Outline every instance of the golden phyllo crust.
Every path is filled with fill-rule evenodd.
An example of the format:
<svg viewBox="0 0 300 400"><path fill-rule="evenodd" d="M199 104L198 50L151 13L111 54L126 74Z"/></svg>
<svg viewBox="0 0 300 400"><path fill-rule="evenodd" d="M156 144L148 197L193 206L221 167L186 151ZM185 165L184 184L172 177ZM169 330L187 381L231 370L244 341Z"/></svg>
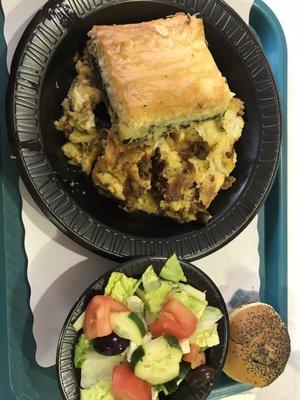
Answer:
<svg viewBox="0 0 300 400"><path fill-rule="evenodd" d="M228 106L233 96L225 79L220 72L206 43L202 18L179 13L171 17L135 24L103 26L95 26L90 33L91 41L89 48L93 54L102 79L103 85L107 93L112 111L113 119L121 139L125 141L153 136L159 137L163 134L184 124L208 119L224 113Z"/></svg>
<svg viewBox="0 0 300 400"><path fill-rule="evenodd" d="M231 175L236 165L237 159L235 144L241 136L244 126L244 103L233 95L210 53L205 39L203 21L195 16L179 13L171 17L138 24L105 26L95 26L90 33L91 37L83 54L75 58L77 74L63 103L63 115L55 124L58 130L63 132L67 141L61 148L71 164L80 166L85 173L91 176L93 184L104 194L117 200L121 207L128 212L141 211L171 218L181 223L195 221L208 222L211 217L209 207L220 191L228 189L234 184L235 178ZM105 101L111 118L111 124L106 124L99 103Z"/></svg>

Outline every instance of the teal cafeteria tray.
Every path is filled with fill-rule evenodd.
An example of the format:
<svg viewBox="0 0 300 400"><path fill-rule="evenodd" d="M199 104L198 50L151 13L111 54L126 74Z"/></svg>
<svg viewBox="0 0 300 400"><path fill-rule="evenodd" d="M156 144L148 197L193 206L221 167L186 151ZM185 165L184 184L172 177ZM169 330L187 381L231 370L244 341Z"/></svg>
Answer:
<svg viewBox="0 0 300 400"><path fill-rule="evenodd" d="M1 316L0 331L0 400L7 400L50 400L61 399L56 380L56 367L40 368L35 361L35 344L32 332L32 316L29 305L30 292L27 280L26 267L27 262L23 244L24 232L21 220L21 201L18 188L18 173L14 163L10 158L10 151L7 140L4 111L5 93L8 76L6 65L6 48L2 34L4 18L0 9L0 120L1 124L0 149L0 309ZM284 34L275 14L260 0L256 0L251 11L250 24L258 37L270 62L278 87L281 101L283 122L283 141L280 166L275 183L264 207L259 214L260 249L261 300L269 303L279 312L285 321L287 321L287 52ZM209 398L214 400L246 390L249 386L236 383L223 376Z"/></svg>

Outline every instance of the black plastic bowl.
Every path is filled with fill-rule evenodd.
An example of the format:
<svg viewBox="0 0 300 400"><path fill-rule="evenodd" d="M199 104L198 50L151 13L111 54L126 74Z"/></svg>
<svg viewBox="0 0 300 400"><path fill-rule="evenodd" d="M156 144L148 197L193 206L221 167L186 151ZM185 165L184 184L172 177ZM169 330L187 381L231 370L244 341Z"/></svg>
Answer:
<svg viewBox="0 0 300 400"><path fill-rule="evenodd" d="M192 265L184 261L179 261L187 278L187 282L197 289L202 291L206 291L206 297L209 305L219 308L223 314L222 318L218 323L218 331L220 339L220 344L212 348L207 355L207 364L216 370L215 378L212 382L202 389L193 389L187 382L183 382L175 393L167 397L169 400L203 400L208 396L223 368L227 353L229 334L229 323L228 314L224 300L220 292L214 283L204 272ZM65 400L80 400L79 372L74 368L74 351L78 336L78 334L72 326L85 309L88 303L95 294L102 294L111 273L110 271L103 276L89 287L79 299L68 316L64 325L58 342L57 361L57 365L58 379L62 395ZM159 273L167 258L157 257L135 259L124 264L116 270L122 272L131 277L140 278L143 273L149 265L152 265L155 271Z"/></svg>
<svg viewBox="0 0 300 400"><path fill-rule="evenodd" d="M273 76L264 55L250 29L230 7L220 0L177 1L167 0L148 1L52 0L43 7L32 20L21 40L14 56L7 99L7 119L13 153L16 157L21 175L32 196L51 221L74 240L93 251L120 260L154 254L166 256L175 251L179 257L191 260L205 256L226 244L245 228L253 218L265 199L272 185L278 165L281 135L279 102ZM204 19L207 40L218 66L226 77L232 90L246 103L246 126L242 137L236 146L238 161L234 174L236 181L232 188L219 194L210 207L213 218L206 227L195 223L180 224L167 218L139 213L129 214L119 208L114 201L99 194L92 184L90 179L76 168L69 165L61 150L65 138L55 130L53 122L62 114L60 104L66 95L75 73L73 61L74 53L83 49L89 31L94 24L128 23L149 20L173 14L178 11L197 13Z"/></svg>

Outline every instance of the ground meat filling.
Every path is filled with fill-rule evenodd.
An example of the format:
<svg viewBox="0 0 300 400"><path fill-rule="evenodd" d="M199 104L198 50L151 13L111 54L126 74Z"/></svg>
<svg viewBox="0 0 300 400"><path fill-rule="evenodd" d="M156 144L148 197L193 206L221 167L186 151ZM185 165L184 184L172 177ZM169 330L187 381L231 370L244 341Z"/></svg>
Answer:
<svg viewBox="0 0 300 400"><path fill-rule="evenodd" d="M200 159L201 160L206 160L207 157L210 151L210 148L207 142L205 141L200 137L199 138L198 136L197 141L192 142L188 141L181 152L180 153L183 159L186 160L190 159L194 156Z"/></svg>
<svg viewBox="0 0 300 400"><path fill-rule="evenodd" d="M139 184L135 178L130 173L127 177L124 190L123 191L126 201L131 202L141 197L144 191L144 190L143 186Z"/></svg>
<svg viewBox="0 0 300 400"><path fill-rule="evenodd" d="M183 171L184 174L194 174L196 171L194 164L187 160L185 163L185 167Z"/></svg>
<svg viewBox="0 0 300 400"><path fill-rule="evenodd" d="M146 180L150 178L151 176L151 171L152 165L150 157L148 157L145 155L143 155L143 156L139 162L138 163L138 168L139 174L141 178Z"/></svg>
<svg viewBox="0 0 300 400"><path fill-rule="evenodd" d="M164 170L166 166L166 161L161 158L161 153L159 148L158 146L155 150L154 155L151 160L152 164L151 171L151 187L153 191L153 193L156 198L161 200L163 198L168 186L168 181L164 176Z"/></svg>
<svg viewBox="0 0 300 400"><path fill-rule="evenodd" d="M219 191L229 189L236 179L231 175L237 160L234 145L241 135L244 126L243 115L243 102L236 98L232 99L226 112L215 119L187 124L182 124L180 128L166 127L165 133L159 138L153 136L133 142L125 143L120 140L117 129L112 118L112 125L103 125L104 117L97 113L97 107L103 106L103 93L99 88L97 73L86 50L81 57L77 56L75 60L77 74L70 88L68 95L62 104L63 112L61 118L55 122L56 129L64 133L67 142L61 148L71 164L79 166L86 174L91 175L94 184L98 187L100 192L118 200L121 207L128 212L139 211L166 216L181 222L199 221L206 224L211 217L207 210Z"/></svg>
<svg viewBox="0 0 300 400"><path fill-rule="evenodd" d="M183 175L179 175L169 180L169 182L168 187L165 193L164 199L169 202L182 200L184 195L183 192L186 185L186 181L184 176Z"/></svg>
<svg viewBox="0 0 300 400"><path fill-rule="evenodd" d="M201 160L206 160L210 150L208 143L201 138L203 140L194 143L192 144L192 148L193 152L197 158L198 157Z"/></svg>

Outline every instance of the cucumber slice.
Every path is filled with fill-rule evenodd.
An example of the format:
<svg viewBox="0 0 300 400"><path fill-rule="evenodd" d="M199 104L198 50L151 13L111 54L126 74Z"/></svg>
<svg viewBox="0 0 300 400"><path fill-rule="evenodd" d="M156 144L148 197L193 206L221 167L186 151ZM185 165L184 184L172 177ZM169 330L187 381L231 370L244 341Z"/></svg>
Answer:
<svg viewBox="0 0 300 400"><path fill-rule="evenodd" d="M132 355L134 352L138 347L136 344L131 341L129 347L127 349L126 354L126 358L129 363L131 362L131 359Z"/></svg>
<svg viewBox="0 0 300 400"><path fill-rule="evenodd" d="M143 346L139 346L133 353L131 357L131 362L134 366L135 367L141 360L142 362L143 357L145 356L145 352Z"/></svg>
<svg viewBox="0 0 300 400"><path fill-rule="evenodd" d="M174 379L164 384L164 388L163 390L166 395L170 394L176 391L177 390L179 385L183 380L186 376L190 369L190 364L185 362L181 362L180 364L180 368L179 375Z"/></svg>
<svg viewBox="0 0 300 400"><path fill-rule="evenodd" d="M121 312L117 313L111 313L111 322L113 331L119 336L123 338L128 339L135 343L135 344L140 345L142 340L146 333L146 328L144 323L140 317L136 313L132 312Z"/></svg>
<svg viewBox="0 0 300 400"><path fill-rule="evenodd" d="M134 322L139 329L140 333L142 336L143 338L146 335L147 331L145 325L143 321L139 316L139 315L133 312L130 312L128 316L128 318Z"/></svg>
<svg viewBox="0 0 300 400"><path fill-rule="evenodd" d="M145 343L136 349L131 358L131 361L134 365L136 377L137 376L153 385L157 385L165 383L175 378L179 375L179 365L182 356L182 352L178 340L170 335L165 335Z"/></svg>
<svg viewBox="0 0 300 400"><path fill-rule="evenodd" d="M166 334L163 336L164 338L170 346L178 349L181 351L182 351L179 341L177 338L171 335Z"/></svg>

